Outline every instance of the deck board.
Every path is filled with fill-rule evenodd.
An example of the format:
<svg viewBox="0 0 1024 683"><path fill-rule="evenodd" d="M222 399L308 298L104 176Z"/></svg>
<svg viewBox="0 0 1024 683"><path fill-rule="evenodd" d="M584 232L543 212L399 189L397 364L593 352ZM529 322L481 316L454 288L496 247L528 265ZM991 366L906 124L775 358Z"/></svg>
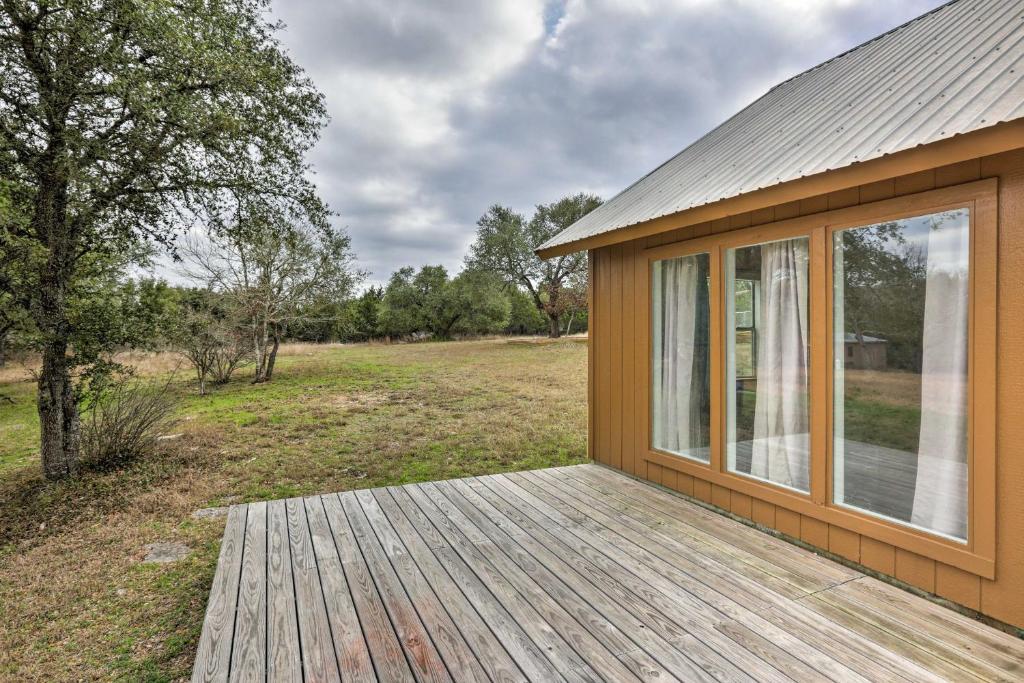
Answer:
<svg viewBox="0 0 1024 683"><path fill-rule="evenodd" d="M237 505L229 513L193 672L193 681L514 681L829 680L838 681L1019 680L1024 673L1024 641L715 513L670 492L595 464Z"/></svg>

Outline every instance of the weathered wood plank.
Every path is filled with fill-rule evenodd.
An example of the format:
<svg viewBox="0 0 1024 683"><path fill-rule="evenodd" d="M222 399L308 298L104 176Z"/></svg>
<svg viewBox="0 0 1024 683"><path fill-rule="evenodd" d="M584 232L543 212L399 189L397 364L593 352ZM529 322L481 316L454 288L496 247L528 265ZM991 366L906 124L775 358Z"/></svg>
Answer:
<svg viewBox="0 0 1024 683"><path fill-rule="evenodd" d="M531 508L521 504L514 506L486 485L476 490L483 502L502 513L512 516L530 534L516 538L528 552L565 580L571 577L573 587L585 593L596 609L600 609L624 629L639 646L643 648L668 671L684 680L705 678L708 672L719 672L737 679L743 678L744 673L760 680L778 680L779 672L768 664L730 643L731 652L727 659L709 648L707 643L695 639L685 627L695 627L686 612L670 608L671 618L662 610L668 602L645 586L642 578L631 573L593 547L582 543L576 544L556 525L547 520L542 524L531 521L523 511ZM719 643L726 640L709 625L699 628L712 643ZM688 643L684 650L678 646L683 642Z"/></svg>
<svg viewBox="0 0 1024 683"><path fill-rule="evenodd" d="M338 667L344 681L371 681L376 680L372 662L355 607L341 561L336 548L322 498L312 497L304 499L310 531L324 595L328 621L330 625Z"/></svg>
<svg viewBox="0 0 1024 683"><path fill-rule="evenodd" d="M1019 680L1024 673L1024 642L1015 657L992 651L980 645L969 630L949 630L940 623L934 622L913 609L894 612L889 603L859 589L854 581L838 586L818 594L823 598L875 625L938 655L957 666L983 678L994 680Z"/></svg>
<svg viewBox="0 0 1024 683"><path fill-rule="evenodd" d="M363 558L338 495L322 496L322 501L357 612L377 676L381 681L415 681L381 598L378 593L367 565Z"/></svg>
<svg viewBox="0 0 1024 683"><path fill-rule="evenodd" d="M501 534L491 537L484 528L475 523L473 517L482 524L487 523L479 512L468 506L463 509L444 494L442 488L449 489L444 483L426 484L419 486L441 511L452 520L463 533L474 532L482 535L491 542L480 546L480 551L523 595L530 596L532 604L571 645L590 667L622 680L640 680L614 656L636 647L621 631L569 590L552 574L522 553ZM525 563L526 567L517 564L516 560Z"/></svg>
<svg viewBox="0 0 1024 683"><path fill-rule="evenodd" d="M328 621L325 602L303 500L298 498L286 500L286 508L298 623L301 643L304 678L319 681L340 681L341 674L337 662L330 625Z"/></svg>
<svg viewBox="0 0 1024 683"><path fill-rule="evenodd" d="M359 502L366 513L379 538L391 537L406 551L396 555L403 564L409 563L419 572L429 588L443 605L479 660L480 665L490 680L501 682L523 681L523 675L509 653L466 598L463 592L441 565L386 490L377 488L367 497L359 497ZM543 655L536 651L535 655L543 660Z"/></svg>
<svg viewBox="0 0 1024 683"><path fill-rule="evenodd" d="M763 533L751 534L748 527L685 500L678 496L600 467L575 467L549 471L549 475L587 486L600 494L625 503L634 509L678 521L674 529L711 545L721 552L731 554L741 561L751 563L763 570L786 579L806 590L813 591L863 575L859 572L799 548L791 544Z"/></svg>
<svg viewBox="0 0 1024 683"><path fill-rule="evenodd" d="M232 507L229 511L214 578L208 603L192 676L192 681L228 681L229 669L238 592L238 584L241 571L246 521L248 508L245 504Z"/></svg>
<svg viewBox="0 0 1024 683"><path fill-rule="evenodd" d="M403 586L369 524L354 492L348 492L339 496L362 553L397 636L406 654L406 658L418 681L452 681L448 670ZM434 637L449 651L453 662L461 664L467 660L464 650L468 649L453 625L440 621L430 624ZM478 669L467 667L465 671L455 672L461 675L469 676L478 674Z"/></svg>
<svg viewBox="0 0 1024 683"><path fill-rule="evenodd" d="M589 622L588 612L593 611L609 621L617 629L606 635L604 629L596 628L591 630L636 676L644 680L669 680L678 677L684 681L702 677L703 672L694 662L680 653L658 634L658 626L635 616L615 590L604 590L612 585L598 586L586 579L572 566L509 519L502 508L491 504L484 496L492 492L488 490L475 490L462 481L451 482L450 499L459 506L496 542L500 542L505 551L522 569L541 582L547 590L558 596L562 605L576 616L577 621L585 625ZM511 537L496 524L503 520L506 526L514 526L522 532Z"/></svg>
<svg viewBox="0 0 1024 683"><path fill-rule="evenodd" d="M445 544L441 547L432 549L433 554L457 586L461 588L490 628L500 637L501 641L530 680L560 680L564 678L557 670L554 664L543 652L524 629L524 625L510 613L474 570L449 545ZM421 539L426 529L422 524L434 529L428 518L420 512L404 487L388 489L390 493L415 532ZM410 541L401 527L397 527L408 547Z"/></svg>
<svg viewBox="0 0 1024 683"><path fill-rule="evenodd" d="M1007 671L1024 671L1024 640L992 628L957 612L918 597L904 590L870 577L864 577L846 585L851 595L869 596L879 604L928 624L930 628L941 629L963 643L961 647L989 661L1005 667Z"/></svg>
<svg viewBox="0 0 1024 683"><path fill-rule="evenodd" d="M236 615L230 677L232 681L265 681L266 675L267 567L267 504L263 502L249 504Z"/></svg>
<svg viewBox="0 0 1024 683"><path fill-rule="evenodd" d="M519 593L511 582L485 558L478 547L489 542L481 535L476 543L463 536L453 522L440 511L417 486L402 488L408 502L417 506L431 524L442 534L449 547L438 549L435 554L453 566L452 558L457 557L479 580L486 588L489 593L520 626L535 644L563 675L572 670L582 671L588 668L586 663L547 620L538 611L530 599Z"/></svg>
<svg viewBox="0 0 1024 683"><path fill-rule="evenodd" d="M283 499L268 502L268 560L267 564L268 588L267 680L294 682L302 682L302 660L297 619L286 508Z"/></svg>
<svg viewBox="0 0 1024 683"><path fill-rule="evenodd" d="M717 623L723 615L744 625L745 629L734 629L729 636L745 636L749 638L736 646L757 650L770 646L779 647L789 656L796 656L833 680L855 680L863 676L857 672L874 670L877 675L867 675L878 680L892 679L895 672L873 667L871 659L830 648L829 641L813 628L789 629L789 619L775 624L767 617L790 604L792 610L801 608L759 584L729 574L728 570L712 563L710 570L693 563L700 560L665 551L658 543L619 524L617 519L594 512L594 519L572 530L576 535L603 549L605 553L643 578L659 593L656 599L678 603L684 612L695 620L694 628L705 622ZM546 514L557 517L565 511L577 510L548 489L548 483L520 475L508 475L505 479L515 486L514 494ZM759 607L756 612L748 605L755 601Z"/></svg>
<svg viewBox="0 0 1024 683"><path fill-rule="evenodd" d="M956 613L739 524L660 489L602 467L587 465L236 506L229 512L193 674L196 681L465 680L516 683L523 681L813 680L856 681L1018 680L1024 669L1024 642Z"/></svg>
<svg viewBox="0 0 1024 683"><path fill-rule="evenodd" d="M565 489L596 500L603 510L649 527L671 537L672 544L717 561L735 571L740 572L786 596L796 597L823 589L835 583L818 577L812 579L777 564L757 553L745 551L687 523L686 518L660 505L646 505L611 485L592 487L590 482L564 475L560 476L545 472L530 473L542 477Z"/></svg>

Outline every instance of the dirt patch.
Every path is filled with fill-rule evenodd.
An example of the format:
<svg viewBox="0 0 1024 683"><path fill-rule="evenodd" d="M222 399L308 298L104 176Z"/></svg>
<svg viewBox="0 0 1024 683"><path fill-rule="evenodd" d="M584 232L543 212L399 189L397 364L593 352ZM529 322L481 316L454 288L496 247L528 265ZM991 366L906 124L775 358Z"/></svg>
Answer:
<svg viewBox="0 0 1024 683"><path fill-rule="evenodd" d="M334 409L363 412L380 405L393 402L391 395L385 392L361 392L355 393L336 394L322 399L323 404Z"/></svg>
<svg viewBox="0 0 1024 683"><path fill-rule="evenodd" d="M174 541L166 541L152 543L145 546L146 555L143 560L144 563L166 563L175 562L184 559L189 555L191 551L189 547L183 543Z"/></svg>

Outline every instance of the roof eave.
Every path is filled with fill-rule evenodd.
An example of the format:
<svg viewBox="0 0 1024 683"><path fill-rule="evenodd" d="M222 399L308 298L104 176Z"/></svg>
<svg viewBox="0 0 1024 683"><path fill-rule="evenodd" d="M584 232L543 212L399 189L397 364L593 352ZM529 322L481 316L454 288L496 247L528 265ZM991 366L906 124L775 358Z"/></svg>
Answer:
<svg viewBox="0 0 1024 683"><path fill-rule="evenodd" d="M534 252L544 260L584 250L591 250L725 217L934 168L1024 147L1024 118L998 124L873 159L803 177L626 226L619 227L585 238L538 249Z"/></svg>

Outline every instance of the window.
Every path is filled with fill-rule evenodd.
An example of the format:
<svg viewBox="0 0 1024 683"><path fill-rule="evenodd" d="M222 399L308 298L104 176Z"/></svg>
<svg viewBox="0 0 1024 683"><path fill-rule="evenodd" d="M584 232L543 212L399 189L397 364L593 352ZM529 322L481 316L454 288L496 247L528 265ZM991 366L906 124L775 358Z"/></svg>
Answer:
<svg viewBox="0 0 1024 683"><path fill-rule="evenodd" d="M835 365L833 383L833 501L840 504L956 539L967 539L968 478L967 401L970 214L965 208L838 231L833 234L833 325Z"/></svg>
<svg viewBox="0 0 1024 683"><path fill-rule="evenodd" d="M809 377L808 280L808 238L798 237L725 251L726 284L727 450L729 470L804 492L809 491L809 438L808 381Z"/></svg>
<svg viewBox="0 0 1024 683"><path fill-rule="evenodd" d="M653 262L652 268L653 378L652 446L658 449L707 463L710 458L710 416L709 273L709 254L704 253Z"/></svg>
<svg viewBox="0 0 1024 683"><path fill-rule="evenodd" d="M996 391L998 184L994 178L722 232L712 232L645 248L650 299L635 314L644 354L633 357L652 383L636 417L647 433L644 461L694 477L712 485L710 494L734 503L738 496L721 497L722 488L772 505L987 578L994 577L996 525Z"/></svg>

